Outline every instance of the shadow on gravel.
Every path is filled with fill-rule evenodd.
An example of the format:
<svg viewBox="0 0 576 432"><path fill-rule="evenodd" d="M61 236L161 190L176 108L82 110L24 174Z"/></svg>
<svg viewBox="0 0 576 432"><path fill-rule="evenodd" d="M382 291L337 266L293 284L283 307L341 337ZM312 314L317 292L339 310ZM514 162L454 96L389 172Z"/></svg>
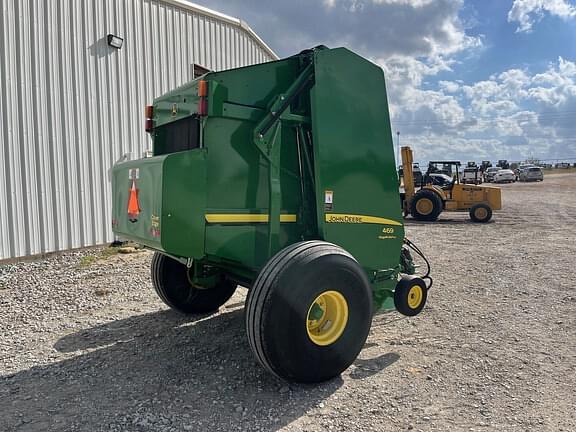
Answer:
<svg viewBox="0 0 576 432"><path fill-rule="evenodd" d="M364 379L380 372L400 359L400 355L392 352L393 353L387 353L372 359L357 359L354 363L355 367L350 374L351 378L358 380L359 379Z"/></svg>
<svg viewBox="0 0 576 432"><path fill-rule="evenodd" d="M299 418L338 389L343 383L341 377L316 386L288 385L269 375L254 359L245 336L242 310L217 315L188 318L171 311L146 314L104 324L60 338L54 346L57 351L75 356L59 362L31 369L0 378L0 430L44 431L49 430L114 430L131 431L182 430L276 430Z"/></svg>

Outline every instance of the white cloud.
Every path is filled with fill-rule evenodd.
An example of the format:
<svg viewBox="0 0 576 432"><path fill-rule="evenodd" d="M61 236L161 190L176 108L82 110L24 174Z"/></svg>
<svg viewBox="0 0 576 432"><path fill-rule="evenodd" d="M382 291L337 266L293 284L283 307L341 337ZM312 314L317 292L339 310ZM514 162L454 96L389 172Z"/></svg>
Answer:
<svg viewBox="0 0 576 432"><path fill-rule="evenodd" d="M534 75L531 80L531 85L528 89L529 96L533 101L538 103L546 109L555 108L561 109L568 106L576 105L576 63L564 59L559 57L557 65L550 65L545 72Z"/></svg>
<svg viewBox="0 0 576 432"><path fill-rule="evenodd" d="M450 71L452 62L441 57L428 58L424 61L418 60L416 58L404 56L393 56L386 59L377 59L374 61L383 68L387 81L392 82L401 87L412 86L416 87L421 85L425 76L433 76L445 71Z"/></svg>
<svg viewBox="0 0 576 432"><path fill-rule="evenodd" d="M491 80L486 81L480 81L470 86L463 86L463 91L465 96L472 100L477 100L479 99L484 100L499 96L501 89L500 85L496 82Z"/></svg>
<svg viewBox="0 0 576 432"><path fill-rule="evenodd" d="M436 122L445 118L451 121L452 117L445 112L449 106L442 106L436 111L435 106L445 105L438 100L445 95L439 92L420 90L420 88L426 76L434 76L441 72L450 71L452 61L439 57L430 58L425 60L418 60L412 57L402 56L394 56L385 60L381 59L374 61L383 68L386 79L391 116L399 122L412 123L416 118L432 119ZM450 101L447 95L443 102ZM450 102L452 109L455 104Z"/></svg>
<svg viewBox="0 0 576 432"><path fill-rule="evenodd" d="M471 101L484 101L489 103L500 104L504 111L512 109L511 102L515 104L528 103L536 104L537 108L544 110L555 108L563 109L576 102L576 63L559 57L557 63L550 64L544 72L530 75L525 71L515 69L511 69L491 78L486 81L481 81L469 86L462 86L463 95Z"/></svg>
<svg viewBox="0 0 576 432"><path fill-rule="evenodd" d="M401 63L406 67L411 67L416 79L401 69L392 74L392 85L404 86L403 91L392 91L391 99L394 129L400 130L409 142L418 143L418 160L423 160L432 153L438 157L461 158L478 158L487 157L517 160L531 156L542 157L568 157L576 155L575 126L576 110L576 63L560 58L541 72L530 74L527 70L512 69L493 75L488 79L468 85L450 81L439 81L437 91L419 89L426 76L434 75L450 67L447 62L444 68L436 68L408 61Z"/></svg>
<svg viewBox="0 0 576 432"><path fill-rule="evenodd" d="M456 82L450 81L439 81L439 86L441 90L447 93L455 93L460 90L460 84Z"/></svg>
<svg viewBox="0 0 576 432"><path fill-rule="evenodd" d="M498 75L498 79L501 81L503 86L506 90L506 94L512 97L523 97L522 89L530 82L530 78L525 71L517 69L510 69Z"/></svg>
<svg viewBox="0 0 576 432"><path fill-rule="evenodd" d="M471 103L471 108L474 113L482 117L499 117L516 112L519 108L515 102L511 100L501 100L493 101L485 99L474 99Z"/></svg>
<svg viewBox="0 0 576 432"><path fill-rule="evenodd" d="M433 2L433 0L372 0L375 2L373 3L386 4L401 4L408 5L416 7L421 7L429 4Z"/></svg>
<svg viewBox="0 0 576 432"><path fill-rule="evenodd" d="M459 14L464 0L301 0L279 1L253 0L234 1L226 0L195 0L199 3L234 16L242 17L282 58L320 44L331 47L344 46L366 57L373 58L387 58L395 55L419 57L444 56L482 45L482 38L467 36Z"/></svg>
<svg viewBox="0 0 576 432"><path fill-rule="evenodd" d="M538 22L547 14L559 17L566 20L576 17L576 8L566 0L514 0L512 7L508 14L508 22L517 22L518 26L515 32L530 32L534 24Z"/></svg>
<svg viewBox="0 0 576 432"><path fill-rule="evenodd" d="M405 142L410 144L415 152L415 159L418 161L452 159L464 161L473 160L482 161L480 160L514 159L503 151L500 140L493 138L467 138L455 136L451 133L439 135L423 134L416 136L405 137Z"/></svg>

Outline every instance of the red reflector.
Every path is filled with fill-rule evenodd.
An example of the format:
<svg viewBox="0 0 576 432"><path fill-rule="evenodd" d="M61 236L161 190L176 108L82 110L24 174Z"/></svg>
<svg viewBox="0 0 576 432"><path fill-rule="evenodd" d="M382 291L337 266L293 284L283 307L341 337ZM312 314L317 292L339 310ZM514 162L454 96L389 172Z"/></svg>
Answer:
<svg viewBox="0 0 576 432"><path fill-rule="evenodd" d="M153 119L149 118L147 118L145 122L145 130L146 132L150 132L153 130L154 126L154 124Z"/></svg>
<svg viewBox="0 0 576 432"><path fill-rule="evenodd" d="M198 115L201 116L206 116L208 112L208 103L206 98L205 97L201 97L198 102Z"/></svg>
<svg viewBox="0 0 576 432"><path fill-rule="evenodd" d="M198 83L198 96L201 97L206 97L208 94L208 82L204 80L200 80Z"/></svg>
<svg viewBox="0 0 576 432"><path fill-rule="evenodd" d="M153 105L147 105L145 108L145 117L148 118L153 118L153 113L154 109Z"/></svg>

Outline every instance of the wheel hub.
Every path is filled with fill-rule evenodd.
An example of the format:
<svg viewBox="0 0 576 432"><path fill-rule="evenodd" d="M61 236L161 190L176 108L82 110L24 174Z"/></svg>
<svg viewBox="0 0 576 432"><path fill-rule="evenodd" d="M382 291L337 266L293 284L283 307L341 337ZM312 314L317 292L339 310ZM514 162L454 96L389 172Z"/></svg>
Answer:
<svg viewBox="0 0 576 432"><path fill-rule="evenodd" d="M423 294L422 289L419 285L415 285L410 288L410 289L408 293L408 306L412 309L417 309L420 305L422 301L423 297Z"/></svg>
<svg viewBox="0 0 576 432"><path fill-rule="evenodd" d="M335 342L343 333L348 321L348 305L346 300L340 292L334 291L326 291L322 293L313 301L308 310L306 327L308 335L311 341L317 345L326 346Z"/></svg>
<svg viewBox="0 0 576 432"><path fill-rule="evenodd" d="M481 207L476 209L476 217L481 220L486 218L487 216L487 210L484 208Z"/></svg>
<svg viewBox="0 0 576 432"><path fill-rule="evenodd" d="M433 209L433 205L432 201L428 198L422 198L417 201L416 206L417 211L422 215L427 215L431 213Z"/></svg>

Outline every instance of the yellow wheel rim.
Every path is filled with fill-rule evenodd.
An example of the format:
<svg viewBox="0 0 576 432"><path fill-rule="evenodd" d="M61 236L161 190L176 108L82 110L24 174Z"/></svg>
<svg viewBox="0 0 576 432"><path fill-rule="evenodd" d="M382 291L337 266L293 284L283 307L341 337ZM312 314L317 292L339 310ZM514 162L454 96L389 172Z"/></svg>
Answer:
<svg viewBox="0 0 576 432"><path fill-rule="evenodd" d="M326 346L335 342L343 333L348 321L348 305L346 300L342 294L336 291L325 291L318 296L309 307L307 317L307 333L312 342L320 346Z"/></svg>
<svg viewBox="0 0 576 432"><path fill-rule="evenodd" d="M486 218L488 213L486 209L482 207L480 207L475 210L475 214L476 218L480 219L484 219Z"/></svg>
<svg viewBox="0 0 576 432"><path fill-rule="evenodd" d="M413 285L410 289L408 293L408 306L412 309L417 309L420 305L422 301L423 297L423 292L422 288L418 285Z"/></svg>
<svg viewBox="0 0 576 432"><path fill-rule="evenodd" d="M427 215L431 213L433 209L433 205L432 201L428 198L420 198L416 203L416 209L420 215Z"/></svg>

